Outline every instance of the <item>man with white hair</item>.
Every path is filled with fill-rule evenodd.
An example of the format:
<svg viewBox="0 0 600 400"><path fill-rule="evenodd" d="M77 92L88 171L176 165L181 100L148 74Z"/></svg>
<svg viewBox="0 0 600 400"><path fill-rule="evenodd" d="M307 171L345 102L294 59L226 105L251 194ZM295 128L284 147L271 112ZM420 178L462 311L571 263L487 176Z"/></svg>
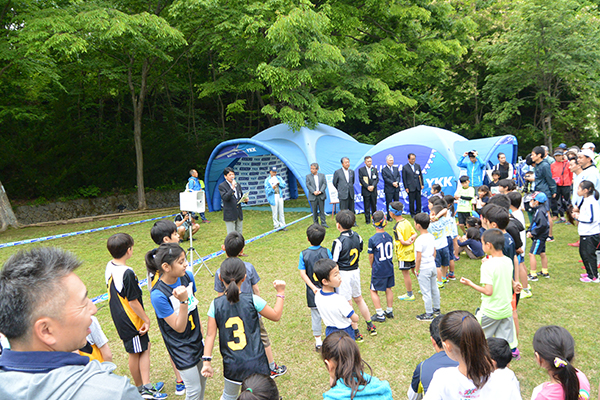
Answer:
<svg viewBox="0 0 600 400"><path fill-rule="evenodd" d="M588 149L592 151L594 154L593 162L596 167L596 168L600 168L600 155L595 152L595 147L594 143L588 142L582 146L582 150Z"/></svg>
<svg viewBox="0 0 600 400"><path fill-rule="evenodd" d="M554 158L553 157L549 155L549 150L548 146L544 145L540 146L544 149L545 153L544 159L551 165L555 162Z"/></svg>
<svg viewBox="0 0 600 400"><path fill-rule="evenodd" d="M392 219L389 215L389 205L394 201L399 201L399 191L400 189L399 184L401 180L400 172L397 166L394 166L394 159L393 155L389 154L386 158L386 165L381 169L381 173L384 184L384 190L386 206L386 215L389 222Z"/></svg>

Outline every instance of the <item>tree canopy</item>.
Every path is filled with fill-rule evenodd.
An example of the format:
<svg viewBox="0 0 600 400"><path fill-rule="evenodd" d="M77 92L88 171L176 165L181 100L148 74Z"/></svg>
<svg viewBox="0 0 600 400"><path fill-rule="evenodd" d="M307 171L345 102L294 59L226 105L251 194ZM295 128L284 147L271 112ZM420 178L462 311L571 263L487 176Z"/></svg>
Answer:
<svg viewBox="0 0 600 400"><path fill-rule="evenodd" d="M599 36L598 5L595 1L489 0L371 0L365 1L331 0L246 0L234 2L219 0L118 0L60 1L0 0L0 149L0 179L11 199L56 198L80 194L93 186L95 192L137 190L141 209L145 206L144 189L184 185L190 167L202 171L209 154L218 142L237 137L249 137L281 121L296 129L321 123L332 125L365 142L374 143L403 129L424 123L448 129L471 138L505 134L517 135L524 153L535 143L581 143L598 137L597 125Z"/></svg>

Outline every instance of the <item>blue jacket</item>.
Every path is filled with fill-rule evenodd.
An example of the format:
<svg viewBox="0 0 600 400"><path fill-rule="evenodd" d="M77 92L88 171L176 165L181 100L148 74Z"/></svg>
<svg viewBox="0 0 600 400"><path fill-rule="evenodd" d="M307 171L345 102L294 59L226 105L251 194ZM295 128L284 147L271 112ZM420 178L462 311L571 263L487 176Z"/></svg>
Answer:
<svg viewBox="0 0 600 400"><path fill-rule="evenodd" d="M194 191L199 191L204 189L204 182L196 177L191 177L188 179L188 183L186 189Z"/></svg>
<svg viewBox="0 0 600 400"><path fill-rule="evenodd" d="M366 386L359 386L359 391L355 394L354 399L361 400L393 400L391 388L387 381L382 381L375 377L372 377L367 374L363 374L364 378L369 382ZM330 400L341 400L350 399L351 393L351 389L345 385L342 379L339 379L336 383L336 385L323 394L323 399Z"/></svg>
<svg viewBox="0 0 600 400"><path fill-rule="evenodd" d="M270 177L266 178L264 184L267 197L267 199L270 205L275 205L275 193L273 188L269 182L272 176L268 176ZM286 183L285 182L279 175L276 176L279 182L280 194L280 195L283 199L282 193L282 190L287 187Z"/></svg>
<svg viewBox="0 0 600 400"><path fill-rule="evenodd" d="M467 176L469 177L471 184L470 186L477 187L483 185L483 169L485 168L485 164L476 156L476 162L474 163L470 161L469 157L463 156L457 164L458 167L467 169Z"/></svg>
<svg viewBox="0 0 600 400"><path fill-rule="evenodd" d="M538 164L534 167L535 181L535 190L537 191L544 192L548 198L548 202L552 197L552 195L556 193L557 188L556 183L552 177L552 174L550 164L544 159Z"/></svg>

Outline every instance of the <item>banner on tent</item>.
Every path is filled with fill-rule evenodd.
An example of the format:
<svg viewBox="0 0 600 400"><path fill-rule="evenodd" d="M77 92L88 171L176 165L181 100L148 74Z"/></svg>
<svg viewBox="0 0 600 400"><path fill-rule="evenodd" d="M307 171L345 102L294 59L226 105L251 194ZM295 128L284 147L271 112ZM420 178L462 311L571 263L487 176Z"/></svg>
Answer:
<svg viewBox="0 0 600 400"><path fill-rule="evenodd" d="M381 169L386 166L386 157L390 154L394 156L395 166L398 166L401 173L403 165L397 162L407 160L409 152L415 154L417 163L421 166L424 186L422 193L422 205L423 209L427 208L427 200L431 193L431 185L438 184L442 187L442 191L446 194L454 194L456 188L457 180L452 167L446 158L435 149L427 146L410 144L412 145L402 145L371 155L373 164L379 171L378 196L377 209L381 210L385 210L385 204L384 183L381 174ZM360 182L355 182L355 208L357 213L364 212L364 205L362 196ZM408 195L404 187L403 182L400 185L400 200L404 205L405 212L408 210ZM361 163L354 173L358 176L358 169L364 167L364 163Z"/></svg>

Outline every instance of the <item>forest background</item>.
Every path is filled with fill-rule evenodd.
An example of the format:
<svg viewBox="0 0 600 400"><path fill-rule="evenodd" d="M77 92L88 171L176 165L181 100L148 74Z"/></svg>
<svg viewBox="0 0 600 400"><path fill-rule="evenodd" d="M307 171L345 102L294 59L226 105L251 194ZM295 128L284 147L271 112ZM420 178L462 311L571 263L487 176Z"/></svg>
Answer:
<svg viewBox="0 0 600 400"><path fill-rule="evenodd" d="M11 201L61 199L137 190L140 208L145 208L145 190L183 186L190 168L197 168L202 176L211 150L221 141L253 135L282 121L296 128L323 123L335 126L364 143L375 143L401 130L421 124L445 128L469 138L509 134L517 136L523 154L539 143L555 146L561 142L578 145L597 138L600 64L600 0L327 0L319 1L297 0L136 0L0 0L0 179Z"/></svg>

